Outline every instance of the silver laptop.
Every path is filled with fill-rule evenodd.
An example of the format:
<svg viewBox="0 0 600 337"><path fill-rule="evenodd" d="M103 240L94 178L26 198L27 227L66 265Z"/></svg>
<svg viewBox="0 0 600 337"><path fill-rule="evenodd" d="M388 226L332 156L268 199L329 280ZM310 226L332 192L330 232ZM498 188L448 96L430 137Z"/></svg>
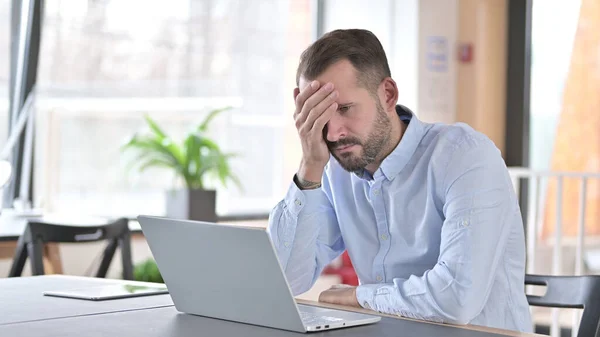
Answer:
<svg viewBox="0 0 600 337"><path fill-rule="evenodd" d="M139 216L138 220L177 310L185 313L299 332L320 331L374 323L379 321L382 317L339 310L335 310L296 304L270 239L265 230L252 228L185 220L176 220L159 217Z"/></svg>

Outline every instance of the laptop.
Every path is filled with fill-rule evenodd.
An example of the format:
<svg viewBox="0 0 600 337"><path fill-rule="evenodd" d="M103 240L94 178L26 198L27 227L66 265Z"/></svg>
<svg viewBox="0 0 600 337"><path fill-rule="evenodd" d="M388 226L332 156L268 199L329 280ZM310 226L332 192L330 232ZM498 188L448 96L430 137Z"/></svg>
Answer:
<svg viewBox="0 0 600 337"><path fill-rule="evenodd" d="M184 313L292 331L299 332L311 332L342 328L375 323L381 320L380 316L309 306L296 303L267 232L263 229L195 221L140 215L138 221L177 310Z"/></svg>

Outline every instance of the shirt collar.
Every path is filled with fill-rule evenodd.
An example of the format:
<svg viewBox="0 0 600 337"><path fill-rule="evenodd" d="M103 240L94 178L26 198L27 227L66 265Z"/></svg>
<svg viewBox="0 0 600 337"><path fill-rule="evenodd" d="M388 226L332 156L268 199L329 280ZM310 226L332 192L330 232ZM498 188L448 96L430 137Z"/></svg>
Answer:
<svg viewBox="0 0 600 337"><path fill-rule="evenodd" d="M419 144L425 133L425 124L419 120L410 109L401 105L396 105L396 111L402 121L408 125L399 143L396 147L382 162L378 169L372 177L368 171L357 172L358 176L366 180L376 179L382 175L389 180L393 180L397 175L406 165L415 152Z"/></svg>

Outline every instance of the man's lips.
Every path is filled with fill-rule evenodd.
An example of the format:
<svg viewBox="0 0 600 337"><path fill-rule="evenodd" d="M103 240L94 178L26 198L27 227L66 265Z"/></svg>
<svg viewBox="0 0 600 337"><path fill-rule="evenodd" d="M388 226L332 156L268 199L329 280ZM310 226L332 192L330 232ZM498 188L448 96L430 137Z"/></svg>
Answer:
<svg viewBox="0 0 600 337"><path fill-rule="evenodd" d="M341 146L335 148L335 151L340 152L346 151L349 150L355 146L357 145L355 144L351 144L347 145Z"/></svg>

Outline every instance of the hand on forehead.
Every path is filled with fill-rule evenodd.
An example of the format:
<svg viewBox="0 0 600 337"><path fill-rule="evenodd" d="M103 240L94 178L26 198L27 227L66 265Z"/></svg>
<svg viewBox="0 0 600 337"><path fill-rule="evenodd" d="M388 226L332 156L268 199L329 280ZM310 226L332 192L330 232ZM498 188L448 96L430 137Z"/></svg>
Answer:
<svg viewBox="0 0 600 337"><path fill-rule="evenodd" d="M301 92L314 81L319 81L319 88L329 82L333 84L335 89L345 91L354 87L356 87L357 82L355 70L351 63L346 60L342 60L328 67L324 72L313 79L308 79L304 76L299 77L299 88Z"/></svg>

